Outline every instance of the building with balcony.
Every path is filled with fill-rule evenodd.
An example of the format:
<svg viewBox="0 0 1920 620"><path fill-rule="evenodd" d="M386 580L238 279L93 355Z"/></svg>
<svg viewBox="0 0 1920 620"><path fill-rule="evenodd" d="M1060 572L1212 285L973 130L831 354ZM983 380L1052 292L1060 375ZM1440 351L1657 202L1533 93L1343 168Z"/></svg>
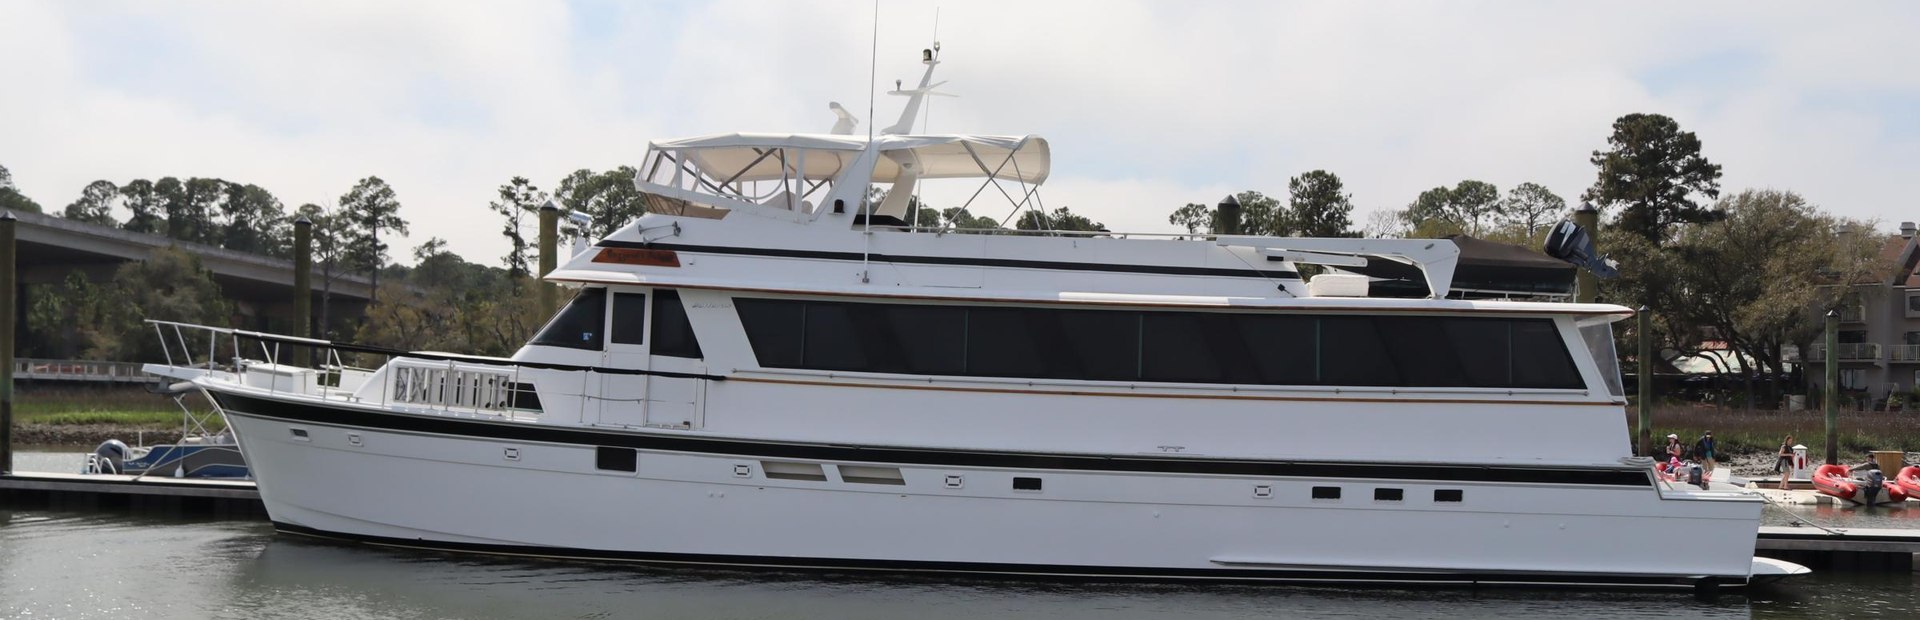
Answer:
<svg viewBox="0 0 1920 620"><path fill-rule="evenodd" d="M1872 402L1884 402L1888 395L1920 393L1920 239L1916 238L1915 222L1902 222L1899 235L1889 236L1880 248L1879 259L1888 267L1871 281L1857 282L1849 287L1835 311L1839 314L1838 346L1830 353L1823 344L1812 345L1806 358L1809 363L1824 363L1830 354L1840 362L1840 387L1867 395ZM1817 387L1824 378L1816 366L1808 373Z"/></svg>

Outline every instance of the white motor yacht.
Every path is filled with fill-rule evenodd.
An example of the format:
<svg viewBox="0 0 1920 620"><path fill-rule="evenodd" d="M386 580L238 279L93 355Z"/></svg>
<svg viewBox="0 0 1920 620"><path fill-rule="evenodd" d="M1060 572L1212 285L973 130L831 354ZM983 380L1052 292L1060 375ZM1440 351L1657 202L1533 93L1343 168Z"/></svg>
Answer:
<svg viewBox="0 0 1920 620"><path fill-rule="evenodd" d="M147 370L202 388L234 428L273 523L284 532L399 546L518 555L726 566L1172 580L1647 586L1742 585L1805 570L1752 556L1763 500L1746 492L1663 483L1632 457L1610 324L1633 314L1624 306L1457 298L1453 288L1460 247L1448 240L987 231L916 225L917 188L932 181L964 183L1016 210L1035 208L1050 170L1048 141L1038 137L910 133L938 60L932 50L899 122L874 136L856 135L851 117L827 134L728 134L652 142L636 180L650 211L544 276L574 290L571 301L511 359L403 351L221 328L157 323L181 355L209 337L233 342L233 360L172 358ZM1370 277L1334 269L1303 279L1299 264L1360 268L1391 263L1415 271L1424 298L1369 296ZM324 368L297 367L278 352L295 345L329 352ZM348 368L339 353L389 354L378 369Z"/></svg>

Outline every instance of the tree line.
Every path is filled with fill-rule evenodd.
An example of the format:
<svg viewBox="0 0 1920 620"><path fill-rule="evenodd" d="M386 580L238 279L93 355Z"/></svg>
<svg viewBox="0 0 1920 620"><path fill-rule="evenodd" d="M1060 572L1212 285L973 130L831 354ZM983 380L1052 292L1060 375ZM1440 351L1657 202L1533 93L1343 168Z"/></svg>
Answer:
<svg viewBox="0 0 1920 620"><path fill-rule="evenodd" d="M1790 346L1805 351L1819 333L1819 314L1843 302L1833 288L1876 273L1875 251L1882 238L1869 223L1833 216L1791 190L1752 189L1721 195L1721 167L1703 156L1700 138L1663 114L1629 114L1614 121L1607 148L1590 153L1596 181L1579 196L1599 209L1605 222L1596 234L1603 251L1620 261L1621 277L1602 282L1601 301L1651 309L1657 343L1681 356L1703 356L1708 346L1723 347L1755 363L1727 370L1746 378L1748 402L1767 403L1792 386L1783 384ZM326 335L387 346L507 354L527 339L548 315L538 304L530 268L536 250L525 232L548 201L587 218L582 233L603 238L646 210L633 181L635 169L624 166L604 171L576 170L544 190L525 177L513 177L499 187L491 204L509 248L497 267L466 262L432 238L412 251L412 267L388 261L388 244L408 231L395 190L377 177L362 178L330 208L306 203L288 212L271 193L257 185L202 178L90 182L61 216L270 256L287 255L292 217L313 222L315 262L324 296L344 273L373 279L376 293L363 321L321 317ZM1462 234L1538 247L1546 232L1567 210L1567 201L1540 183L1522 183L1503 193L1493 184L1471 178L1425 190L1399 209L1377 212L1362 230L1354 230L1352 195L1332 171L1314 170L1290 178L1284 198L1253 190L1239 192L1244 235L1431 237ZM182 253L124 266L107 282L91 283L78 276L30 296L30 335L49 329L59 335L25 344L101 359L137 359L140 349L128 339L140 317L219 323L231 312L191 255ZM934 208L911 200L908 220L918 227L995 233L1021 231L1107 231L1106 226L1066 207L1018 209L1001 220L960 207ZM1218 215L1214 207L1193 202L1171 212L1168 222L1192 235L1213 233ZM0 167L0 208L39 212L39 205L18 192L5 168ZM1620 337L1635 338L1629 321L1615 324Z"/></svg>
<svg viewBox="0 0 1920 620"><path fill-rule="evenodd" d="M1622 116L1613 123L1607 149L1592 151L1587 160L1597 169L1594 183L1579 196L1600 211L1604 223L1596 233L1602 251L1620 262L1621 277L1602 282L1600 301L1650 309L1658 346L1678 356L1720 361L1707 353L1710 348L1727 350L1754 363L1721 369L1744 380L1746 403L1774 406L1781 395L1798 387L1788 379L1789 350L1807 351L1821 331L1821 314L1848 301L1835 290L1886 270L1875 258L1883 237L1870 223L1831 215L1793 191L1751 188L1722 196L1721 167L1703 156L1701 139L1665 115L1639 113ZM1336 174L1319 169L1290 179L1287 203L1253 190L1234 195L1242 206L1245 234L1433 238L1462 234L1539 249L1551 227L1568 214L1567 201L1540 183L1522 183L1503 194L1496 185L1473 178L1423 191L1402 208L1375 212L1362 232L1351 231L1352 202ZM1191 202L1170 214L1169 222L1194 234L1216 230L1217 209ZM1637 338L1632 320L1614 324L1620 338ZM1622 359L1632 368L1631 347L1621 347Z"/></svg>
<svg viewBox="0 0 1920 620"><path fill-rule="evenodd" d="M509 218L505 233L512 249L499 268L471 263L447 251L445 240L431 238L413 250L413 266L393 262L391 244L410 233L397 191L378 176L363 177L329 206L307 203L289 210L272 192L255 184L199 177L95 181L83 187L78 198L55 214L63 218L276 258L291 257L294 221L304 218L311 223L316 288L322 299L316 313L319 335L387 346L442 349L505 355L526 340L545 318L527 268L534 250L521 231L524 219L551 198L562 208L587 216L580 232L599 237L613 232L644 210L629 166L600 172L582 168L562 178L550 196L519 176L502 185L492 209ZM124 264L98 282L77 271L57 284L29 284L23 356L124 360L159 359L158 346L143 318L214 324L247 324L194 254L173 248L156 251L148 261ZM348 274L368 278L374 292L364 316L333 316L333 289ZM0 166L0 208L39 213L45 209L17 190L10 171ZM305 331L291 325L272 325L280 331Z"/></svg>

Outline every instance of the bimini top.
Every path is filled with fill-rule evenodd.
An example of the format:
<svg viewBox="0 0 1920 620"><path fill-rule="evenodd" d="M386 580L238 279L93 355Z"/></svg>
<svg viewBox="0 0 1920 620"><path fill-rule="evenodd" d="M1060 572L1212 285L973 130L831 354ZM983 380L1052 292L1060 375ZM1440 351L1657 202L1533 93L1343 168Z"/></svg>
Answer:
<svg viewBox="0 0 1920 620"><path fill-rule="evenodd" d="M800 178L817 180L835 178L870 146L865 136L824 134L730 133L651 142L653 150L675 152L701 174L729 181L761 181ZM881 183L897 181L903 168L917 168L917 179L958 178L993 178L1037 184L1044 183L1050 172L1050 149L1046 139L1036 136L938 135L878 135L871 137L871 145L884 156L877 158L870 182Z"/></svg>

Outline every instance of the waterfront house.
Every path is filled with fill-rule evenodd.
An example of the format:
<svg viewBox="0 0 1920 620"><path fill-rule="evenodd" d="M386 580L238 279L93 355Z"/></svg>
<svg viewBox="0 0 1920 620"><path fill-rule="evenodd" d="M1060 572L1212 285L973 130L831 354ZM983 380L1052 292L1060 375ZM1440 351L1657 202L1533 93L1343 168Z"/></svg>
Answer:
<svg viewBox="0 0 1920 620"><path fill-rule="evenodd" d="M1881 245L1878 258L1886 268L1869 280L1859 281L1849 287L1838 310L1840 320L1837 346L1833 352L1840 363L1840 387L1866 397L1874 408L1886 408L1891 404L1909 410L1916 409L1914 394L1920 393L1920 239L1916 239L1915 222L1902 222L1899 235L1889 236ZM1817 364L1824 363L1828 353L1824 344L1813 344L1807 361ZM1814 372L1812 379L1816 387L1823 380L1820 372Z"/></svg>

